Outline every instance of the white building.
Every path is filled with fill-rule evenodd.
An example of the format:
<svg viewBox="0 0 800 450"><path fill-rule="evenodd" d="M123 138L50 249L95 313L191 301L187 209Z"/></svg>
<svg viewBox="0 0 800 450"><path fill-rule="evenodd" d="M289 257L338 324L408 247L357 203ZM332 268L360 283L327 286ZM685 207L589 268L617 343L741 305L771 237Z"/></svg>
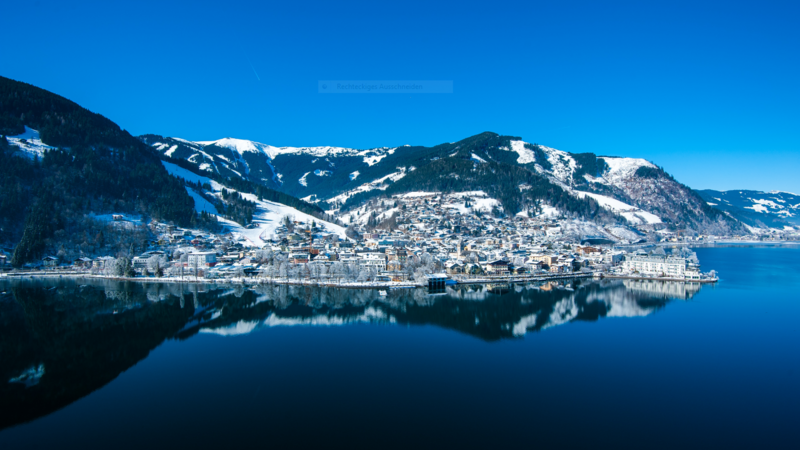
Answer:
<svg viewBox="0 0 800 450"><path fill-rule="evenodd" d="M626 255L625 259L622 264L623 269L629 272L635 272L641 274L675 278L700 279L699 264L690 262L685 258L673 256L653 255Z"/></svg>
<svg viewBox="0 0 800 450"><path fill-rule="evenodd" d="M374 268L380 271L386 270L386 255L382 253L363 253L359 255L361 258L358 263L363 267Z"/></svg>
<svg viewBox="0 0 800 450"><path fill-rule="evenodd" d="M187 266L191 268L198 267L211 267L215 265L217 261L216 254L213 252L196 252L188 254Z"/></svg>

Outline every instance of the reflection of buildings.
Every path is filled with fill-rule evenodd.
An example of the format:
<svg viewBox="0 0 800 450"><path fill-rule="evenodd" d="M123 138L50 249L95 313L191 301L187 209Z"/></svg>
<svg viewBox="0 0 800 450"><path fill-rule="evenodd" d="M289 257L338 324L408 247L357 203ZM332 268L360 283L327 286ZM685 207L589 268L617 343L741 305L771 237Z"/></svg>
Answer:
<svg viewBox="0 0 800 450"><path fill-rule="evenodd" d="M496 284L490 284L487 286L490 293L498 295L502 295L506 294L510 292L510 285L508 284L500 284L494 283Z"/></svg>
<svg viewBox="0 0 800 450"><path fill-rule="evenodd" d="M665 299L678 299L687 300L691 298L699 292L702 286L698 283L661 281L653 280L634 280L624 279L623 284L629 291L647 294Z"/></svg>

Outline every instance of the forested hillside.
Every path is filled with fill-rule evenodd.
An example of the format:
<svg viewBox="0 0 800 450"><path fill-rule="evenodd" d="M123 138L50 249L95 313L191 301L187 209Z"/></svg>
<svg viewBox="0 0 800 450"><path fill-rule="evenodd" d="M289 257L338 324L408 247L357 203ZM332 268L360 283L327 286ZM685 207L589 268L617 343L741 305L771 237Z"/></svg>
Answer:
<svg viewBox="0 0 800 450"><path fill-rule="evenodd" d="M566 193L562 188L552 183L545 177L520 167L502 163L488 162L481 163L453 156L438 159L417 168L395 183L391 184L385 191L370 191L350 197L344 208L359 204L365 199L379 195L391 195L410 191L455 192L482 190L501 203L506 214L513 215L521 211L529 211L532 215L540 213L543 205L550 205L581 218L608 223L612 223L622 220L600 206L590 198L579 199Z"/></svg>
<svg viewBox="0 0 800 450"><path fill-rule="evenodd" d="M62 97L31 85L0 77L0 132L11 137L25 132L25 126L38 131L42 142L54 148L39 155L26 154L4 137L0 138L0 199L1 240L4 244L13 246L18 242L12 262L19 264L41 257L46 252L54 252L62 245L79 246L87 242L83 232L87 213L103 214L113 212L134 213L183 226L202 225L182 182L170 176L163 167L156 153L103 116L93 113Z"/></svg>

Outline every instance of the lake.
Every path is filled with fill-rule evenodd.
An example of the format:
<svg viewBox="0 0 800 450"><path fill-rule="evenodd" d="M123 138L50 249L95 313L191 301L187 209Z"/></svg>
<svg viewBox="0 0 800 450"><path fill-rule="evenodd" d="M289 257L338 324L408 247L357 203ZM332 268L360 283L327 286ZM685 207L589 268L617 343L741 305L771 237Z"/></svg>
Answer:
<svg viewBox="0 0 800 450"><path fill-rule="evenodd" d="M800 250L796 247L732 247L696 248L704 270L717 269L721 281L714 285L618 280L457 287L434 295L422 289L391 289L384 298L377 291L276 286L150 285L104 281L34 280L0 282L0 448L224 448L243 445L258 447L456 447L772 448L795 447L800 413Z"/></svg>

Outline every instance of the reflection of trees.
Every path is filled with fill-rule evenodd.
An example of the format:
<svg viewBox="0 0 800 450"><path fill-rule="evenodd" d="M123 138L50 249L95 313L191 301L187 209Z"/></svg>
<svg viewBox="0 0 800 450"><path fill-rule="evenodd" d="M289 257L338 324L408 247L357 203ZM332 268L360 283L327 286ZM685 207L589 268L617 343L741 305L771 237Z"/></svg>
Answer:
<svg viewBox="0 0 800 450"><path fill-rule="evenodd" d="M377 290L264 284L252 287L224 285L141 284L108 280L86 281L50 280L44 281L16 281L1 289L11 293L0 296L0 354L4 357L0 366L0 391L4 410L13 412L2 417L0 428L33 419L58 409L104 385L140 360L167 338L186 339L203 330L235 335L263 327L281 325L337 325L357 322L435 325L489 341L512 338L576 320L596 320L611 316L642 316L663 307L672 298L689 298L697 292L696 287L624 282L619 280L556 282L495 287L484 285L448 287L442 295L431 295L424 289L391 289L386 296L379 296ZM38 383L29 385L5 382L41 365L44 369Z"/></svg>
<svg viewBox="0 0 800 450"><path fill-rule="evenodd" d="M3 409L14 414L4 414L0 420L0 428L29 420L56 410L89 393L112 380L120 373L147 356L150 351L182 327L191 314L190 310L181 310L176 301L150 303L148 299L152 293L146 292L139 286L121 283L110 284L106 282L90 287L67 281L54 286L50 283L19 283L11 288L14 303L7 305L22 320L13 327L0 329L0 346L3 356L0 385L0 396L3 400ZM34 364L42 364L45 372L37 385L26 388L23 384L4 382Z"/></svg>

